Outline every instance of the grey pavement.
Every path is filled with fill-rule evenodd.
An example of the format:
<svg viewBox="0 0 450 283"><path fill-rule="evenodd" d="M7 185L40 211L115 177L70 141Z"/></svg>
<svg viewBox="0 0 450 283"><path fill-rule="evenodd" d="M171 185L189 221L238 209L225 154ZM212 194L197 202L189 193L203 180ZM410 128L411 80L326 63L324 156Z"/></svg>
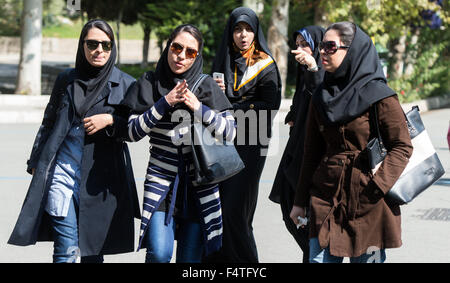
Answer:
<svg viewBox="0 0 450 283"><path fill-rule="evenodd" d="M450 154L446 139L450 116L450 107L421 113L426 127L441 160L447 172L439 182L431 187L411 203L402 207L402 231L403 247L396 249L387 250L387 262L450 262L450 210ZM0 262L52 262L52 243L38 243L34 246L22 247L7 245L7 241L15 223L26 193L31 178L25 171L25 163L29 155L39 124L35 123L0 123L0 245ZM300 249L285 228L279 206L267 199L271 188L283 150L288 138L288 128L282 124L287 111L280 111L274 125L274 136L271 141L269 155L261 179L258 203L253 226L261 263L295 263L301 261L302 254ZM141 204L142 204L143 184L146 167L148 160L148 138L136 143L130 144L133 166ZM109 256L105 256L105 262L144 262L145 252L143 251ZM139 224L136 219L136 239Z"/></svg>

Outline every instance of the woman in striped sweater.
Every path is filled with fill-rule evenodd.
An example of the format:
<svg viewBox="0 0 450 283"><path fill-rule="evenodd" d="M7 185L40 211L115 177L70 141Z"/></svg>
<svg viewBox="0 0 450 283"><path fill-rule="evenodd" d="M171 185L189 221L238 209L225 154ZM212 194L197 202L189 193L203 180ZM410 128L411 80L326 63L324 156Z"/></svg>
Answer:
<svg viewBox="0 0 450 283"><path fill-rule="evenodd" d="M221 136L228 141L233 141L235 134L235 124L233 116L227 111L231 106L224 94L211 77L205 78L194 93L190 91L202 73L203 63L201 52L203 44L202 36L198 29L191 25L181 25L174 30L158 63L155 72L146 72L131 90L124 104L133 111L129 119L129 127L128 140L137 141L148 135L150 139L150 157L144 187L144 201L139 244L138 248L147 247L146 262L170 262L173 250L173 241L177 240L176 262L200 262L202 256L220 249L222 238L222 219L218 185L200 186L193 186L193 167L190 145L190 134L191 116L200 121L217 137Z"/></svg>

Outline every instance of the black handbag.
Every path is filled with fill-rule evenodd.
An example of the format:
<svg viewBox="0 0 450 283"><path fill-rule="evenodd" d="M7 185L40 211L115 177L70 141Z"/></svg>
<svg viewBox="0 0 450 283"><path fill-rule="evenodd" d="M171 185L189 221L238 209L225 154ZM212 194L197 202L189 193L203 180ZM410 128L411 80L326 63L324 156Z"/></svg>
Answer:
<svg viewBox="0 0 450 283"><path fill-rule="evenodd" d="M399 178L386 196L392 202L400 204L406 204L410 202L446 173L433 146L419 114L419 110L418 106L414 106L410 111L405 114L409 133L412 141L413 149L413 153L406 167ZM385 148L379 131L378 118L376 104L370 108L371 124L375 129L376 136L369 141L367 149L369 164L374 175L387 153Z"/></svg>
<svg viewBox="0 0 450 283"><path fill-rule="evenodd" d="M217 139L213 137L210 131L205 127L201 121L195 121L195 117L191 126L191 144L193 161L195 168L194 179L193 181L194 185L204 185L220 183L238 173L245 167L233 143L224 141L223 139ZM194 93L203 80L208 76L203 74L202 74L192 88L192 92Z"/></svg>

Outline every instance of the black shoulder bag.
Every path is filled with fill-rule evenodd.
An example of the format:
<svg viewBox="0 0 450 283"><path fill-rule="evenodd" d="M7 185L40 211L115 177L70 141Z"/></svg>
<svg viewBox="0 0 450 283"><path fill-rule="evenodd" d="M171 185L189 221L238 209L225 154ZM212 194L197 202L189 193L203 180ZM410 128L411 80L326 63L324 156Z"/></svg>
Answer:
<svg viewBox="0 0 450 283"><path fill-rule="evenodd" d="M193 183L196 185L204 185L220 183L238 173L245 167L244 164L236 150L234 144L222 140L216 139L204 125L201 121L196 122L194 117L191 127L191 145L193 157L193 162L195 166L195 173ZM191 90L194 94L198 87L208 75L202 74L193 86Z"/></svg>
<svg viewBox="0 0 450 283"><path fill-rule="evenodd" d="M397 181L388 193L386 197L396 203L401 204L406 204L410 202L422 192L443 176L445 172L421 119L418 106L414 106L410 111L406 113L406 120L413 147L413 153L408 164ZM387 153L381 137L378 123L377 108L374 104L370 110L370 116L371 126L375 128L376 136L368 142L367 150L370 167L374 175Z"/></svg>

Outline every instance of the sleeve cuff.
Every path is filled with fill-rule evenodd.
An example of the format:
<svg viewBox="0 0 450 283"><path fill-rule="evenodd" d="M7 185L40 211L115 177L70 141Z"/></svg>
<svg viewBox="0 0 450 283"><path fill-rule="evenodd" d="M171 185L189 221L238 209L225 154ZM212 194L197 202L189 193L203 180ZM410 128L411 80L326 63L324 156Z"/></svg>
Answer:
<svg viewBox="0 0 450 283"><path fill-rule="evenodd" d="M165 97L161 97L154 105L155 109L162 115L168 110L172 108L170 105L167 101Z"/></svg>

